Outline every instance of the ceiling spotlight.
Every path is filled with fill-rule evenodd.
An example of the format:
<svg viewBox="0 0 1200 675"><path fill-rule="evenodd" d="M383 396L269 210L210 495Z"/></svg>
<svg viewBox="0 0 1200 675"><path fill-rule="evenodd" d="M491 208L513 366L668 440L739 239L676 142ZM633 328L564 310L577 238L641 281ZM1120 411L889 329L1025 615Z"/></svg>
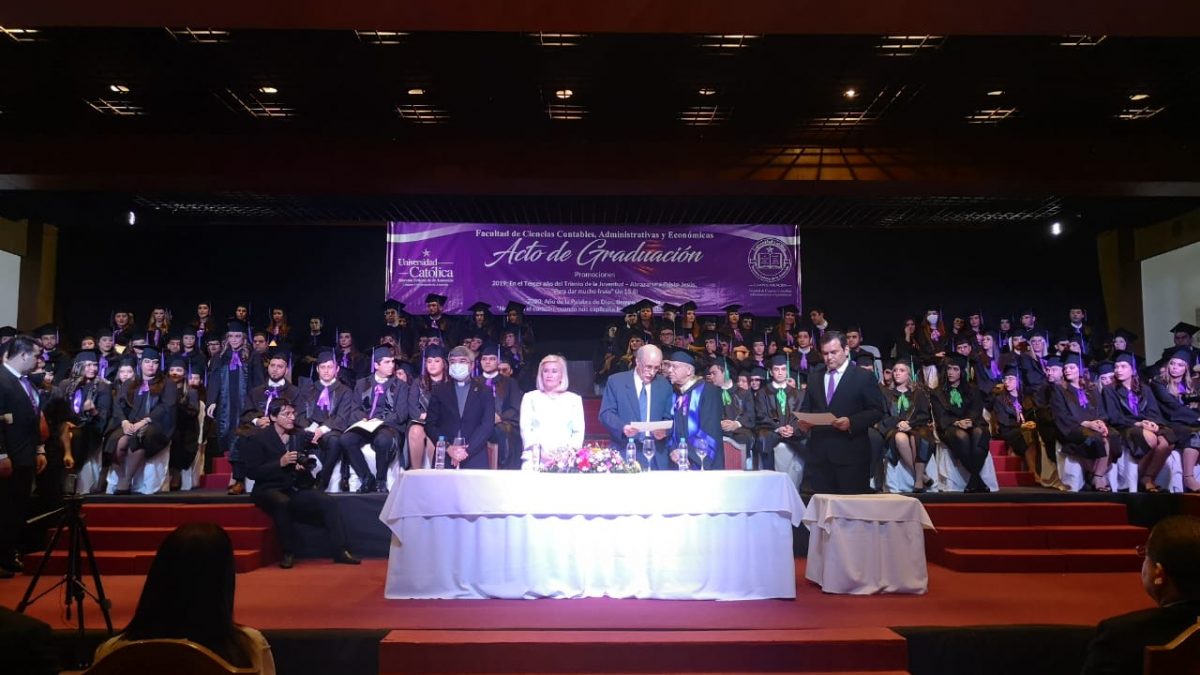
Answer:
<svg viewBox="0 0 1200 675"><path fill-rule="evenodd" d="M702 88L698 90L698 94L702 96L711 96L716 94L716 90L712 88Z"/></svg>
<svg viewBox="0 0 1200 675"><path fill-rule="evenodd" d="M571 89L560 89L555 91L555 96L559 99L566 100L571 98L574 94Z"/></svg>
<svg viewBox="0 0 1200 675"><path fill-rule="evenodd" d="M129 93L130 89L128 86L121 84L111 84L109 88L111 92L118 93Z"/></svg>
<svg viewBox="0 0 1200 675"><path fill-rule="evenodd" d="M855 89L851 88L847 88L843 93L844 97L848 99L852 99L857 97L858 93Z"/></svg>
<svg viewBox="0 0 1200 675"><path fill-rule="evenodd" d="M996 89L998 90L992 90L987 92L988 97L989 96L1000 96L1004 94L1003 90Z"/></svg>
<svg viewBox="0 0 1200 675"><path fill-rule="evenodd" d="M1060 236L1063 232L1063 228L1061 222L1057 221L1053 221L1050 226L1050 234L1053 236Z"/></svg>
<svg viewBox="0 0 1200 675"><path fill-rule="evenodd" d="M128 211L126 219L129 226L133 227L136 223L136 212L132 211Z"/></svg>
<svg viewBox="0 0 1200 675"><path fill-rule="evenodd" d="M410 88L407 92L408 95L413 96L421 96L426 93L425 89L421 88Z"/></svg>
<svg viewBox="0 0 1200 675"><path fill-rule="evenodd" d="M1141 101L1149 98L1149 94L1145 93L1136 93L1129 96L1129 100L1134 101Z"/></svg>
<svg viewBox="0 0 1200 675"><path fill-rule="evenodd" d="M273 95L278 93L278 89L276 87L269 85L264 85L259 88L258 91L263 94Z"/></svg>

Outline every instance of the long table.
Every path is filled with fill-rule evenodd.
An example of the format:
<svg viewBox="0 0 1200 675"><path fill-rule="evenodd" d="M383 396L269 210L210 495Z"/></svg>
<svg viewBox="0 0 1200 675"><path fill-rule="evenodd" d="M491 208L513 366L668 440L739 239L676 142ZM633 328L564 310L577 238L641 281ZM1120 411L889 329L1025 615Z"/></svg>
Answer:
<svg viewBox="0 0 1200 675"><path fill-rule="evenodd" d="M589 597L740 600L796 597L791 527L800 525L805 508L787 475L773 472L700 471L607 475L475 470L421 470L405 472L391 491L379 517L393 533L385 592L386 598L566 598Z"/></svg>

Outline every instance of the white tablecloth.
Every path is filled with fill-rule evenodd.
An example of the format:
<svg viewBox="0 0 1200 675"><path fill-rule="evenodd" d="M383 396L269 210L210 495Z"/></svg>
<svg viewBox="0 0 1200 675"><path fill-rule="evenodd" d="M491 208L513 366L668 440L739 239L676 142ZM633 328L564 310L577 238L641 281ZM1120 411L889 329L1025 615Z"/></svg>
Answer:
<svg viewBox="0 0 1200 675"><path fill-rule="evenodd" d="M590 475L478 470L406 471L386 501L380 518L393 532L385 594L388 598L553 598L594 597L737 600L796 597L791 526L800 524L804 506L787 476L776 472L668 471L629 475Z"/></svg>
<svg viewBox="0 0 1200 675"><path fill-rule="evenodd" d="M825 592L849 594L900 593L924 594L928 586L923 529L933 529L933 524L920 501L906 496L890 494L854 495L819 495L810 500L802 520L810 531L806 578L820 585Z"/></svg>

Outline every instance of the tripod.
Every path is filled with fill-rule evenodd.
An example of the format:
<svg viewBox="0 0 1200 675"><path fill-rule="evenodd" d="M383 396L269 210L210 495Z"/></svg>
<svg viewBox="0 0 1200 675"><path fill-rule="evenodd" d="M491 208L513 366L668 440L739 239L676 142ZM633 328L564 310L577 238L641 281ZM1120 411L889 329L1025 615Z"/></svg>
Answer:
<svg viewBox="0 0 1200 675"><path fill-rule="evenodd" d="M110 609L111 604L105 595L82 511L83 501L79 495L67 494L60 508L32 519L29 524L55 516L59 516L55 531L17 608L22 613L33 603L57 589L65 586L66 600L66 620L71 621L72 602L75 603L78 620L78 645L83 649L85 633L85 621L84 604L85 597L91 597L98 605L105 622L108 635L112 636L113 630ZM68 552L65 572L59 581L35 596L34 592L65 530L68 538ZM85 582L83 564L83 554L86 554L96 593L90 591Z"/></svg>

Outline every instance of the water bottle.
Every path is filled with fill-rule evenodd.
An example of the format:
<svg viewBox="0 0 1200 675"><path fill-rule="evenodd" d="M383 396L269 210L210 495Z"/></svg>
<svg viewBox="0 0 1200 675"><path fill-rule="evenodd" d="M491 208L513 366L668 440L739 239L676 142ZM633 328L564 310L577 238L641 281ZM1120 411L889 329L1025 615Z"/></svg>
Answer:
<svg viewBox="0 0 1200 675"><path fill-rule="evenodd" d="M627 442L625 453L625 460L626 464L631 465L636 462L636 456L637 448L634 438L630 437Z"/></svg>
<svg viewBox="0 0 1200 675"><path fill-rule="evenodd" d="M688 471L690 468L690 464L688 460L688 450L685 439L681 438L677 449L678 458L678 469L681 471Z"/></svg>
<svg viewBox="0 0 1200 675"><path fill-rule="evenodd" d="M434 469L445 469L445 462L447 446L444 436L439 436L435 448L435 458Z"/></svg>

